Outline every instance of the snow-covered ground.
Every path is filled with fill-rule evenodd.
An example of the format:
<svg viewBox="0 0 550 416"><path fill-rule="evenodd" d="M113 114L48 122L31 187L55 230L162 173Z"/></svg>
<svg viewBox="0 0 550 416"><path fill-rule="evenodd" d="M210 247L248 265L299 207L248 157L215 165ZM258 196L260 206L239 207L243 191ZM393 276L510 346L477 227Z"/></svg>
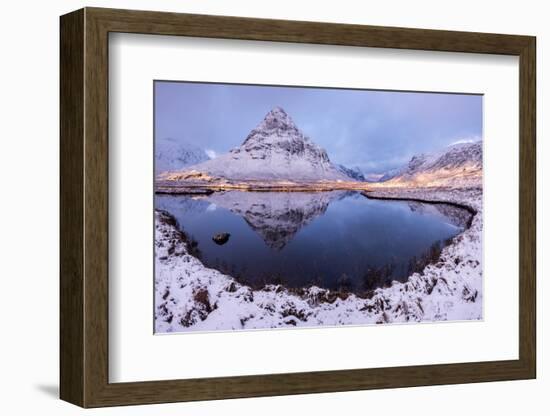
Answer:
<svg viewBox="0 0 550 416"><path fill-rule="evenodd" d="M452 244L444 248L438 262L427 266L422 273L413 273L405 283L394 282L390 287L376 289L368 298L312 287L292 291L278 285L269 285L260 290L254 290L215 270L206 267L196 258L189 254L192 248L172 217L161 210L155 213L156 232L155 237L155 320L156 332L200 331L331 325L354 325L382 323L482 319L482 194L480 189L462 189L426 188L422 189L382 188L368 194L377 197L406 198L427 201L444 201L466 206L475 212L470 228L454 238Z"/></svg>

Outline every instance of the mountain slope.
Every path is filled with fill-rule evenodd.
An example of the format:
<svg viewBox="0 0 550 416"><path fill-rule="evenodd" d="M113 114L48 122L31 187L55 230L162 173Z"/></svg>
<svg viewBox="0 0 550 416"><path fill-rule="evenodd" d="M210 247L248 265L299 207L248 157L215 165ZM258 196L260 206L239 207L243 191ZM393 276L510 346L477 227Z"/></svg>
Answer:
<svg viewBox="0 0 550 416"><path fill-rule="evenodd" d="M339 171L350 178L354 180L361 181L366 181L366 179L364 175L360 170L359 168L349 168L343 165L337 163L336 167Z"/></svg>
<svg viewBox="0 0 550 416"><path fill-rule="evenodd" d="M160 139L156 139L155 146L155 174L157 174L168 171L179 170L188 166L203 162L210 159L203 149L189 143L171 138L162 138Z"/></svg>
<svg viewBox="0 0 550 416"><path fill-rule="evenodd" d="M240 146L214 159L191 166L187 171L191 170L212 176L228 179L245 180L336 180L349 181L350 177L341 172L330 160L325 150L314 143L299 130L289 116L282 108L276 107L268 113L258 126L252 130Z"/></svg>
<svg viewBox="0 0 550 416"><path fill-rule="evenodd" d="M406 166L389 172L381 178L381 182L390 185L403 185L418 184L428 186L481 186L483 165L482 142L460 143L451 145L436 153L414 155Z"/></svg>

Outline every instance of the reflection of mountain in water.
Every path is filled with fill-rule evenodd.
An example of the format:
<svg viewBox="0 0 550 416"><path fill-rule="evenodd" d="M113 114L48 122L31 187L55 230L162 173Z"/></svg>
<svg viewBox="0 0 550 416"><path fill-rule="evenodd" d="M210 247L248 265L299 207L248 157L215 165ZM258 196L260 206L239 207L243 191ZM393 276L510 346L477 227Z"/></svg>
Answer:
<svg viewBox="0 0 550 416"><path fill-rule="evenodd" d="M160 210L167 211L177 218L182 214L187 214L194 213L199 214L205 212L208 208L210 204L206 201L195 198L187 197L176 198L163 195L156 195L155 200L155 208Z"/></svg>
<svg viewBox="0 0 550 416"><path fill-rule="evenodd" d="M225 209L243 218L250 228L256 232L270 248L280 250L286 246L302 228L309 224L316 218L323 215L331 202L342 199L351 194L359 194L348 191L318 192L252 192L228 191L226 192L216 192L207 196L197 196L180 198L157 196L155 204L156 208L170 212L178 218L182 215L186 216L191 213L199 214L217 207ZM416 213L443 218L447 222L459 228L466 228L472 216L467 210L447 204L432 204L410 201L406 203L411 211Z"/></svg>
<svg viewBox="0 0 550 416"><path fill-rule="evenodd" d="M457 227L464 228L468 227L473 215L468 210L449 204L435 204L423 203L411 201L407 203L409 208L412 212L416 212L421 214L436 215L445 218L448 222Z"/></svg>
<svg viewBox="0 0 550 416"><path fill-rule="evenodd" d="M296 234L301 229L315 218L325 213L328 206L332 201L344 197L347 193L346 191L324 192L320 193L294 192L247 192L229 191L231 192L216 193L204 198L209 202L242 216L249 226L258 233L269 247L279 250L283 248Z"/></svg>

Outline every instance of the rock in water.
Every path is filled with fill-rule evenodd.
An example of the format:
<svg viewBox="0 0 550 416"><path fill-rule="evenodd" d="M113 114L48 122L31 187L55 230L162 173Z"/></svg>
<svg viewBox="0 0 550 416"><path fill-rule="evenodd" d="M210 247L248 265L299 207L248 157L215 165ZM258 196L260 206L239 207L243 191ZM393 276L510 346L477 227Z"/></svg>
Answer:
<svg viewBox="0 0 550 416"><path fill-rule="evenodd" d="M226 244L230 237L230 234L228 233L218 233L213 236L212 239L216 244L221 245Z"/></svg>

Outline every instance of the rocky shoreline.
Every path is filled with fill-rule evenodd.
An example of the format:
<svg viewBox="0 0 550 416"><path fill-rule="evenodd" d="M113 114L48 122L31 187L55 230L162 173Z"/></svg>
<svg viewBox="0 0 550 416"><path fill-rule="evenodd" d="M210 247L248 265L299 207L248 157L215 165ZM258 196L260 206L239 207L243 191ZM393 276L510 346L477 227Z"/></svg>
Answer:
<svg viewBox="0 0 550 416"><path fill-rule="evenodd" d="M268 181L240 181L228 180L220 178L216 178L205 181L187 180L158 180L155 184L155 193L162 194L210 194L214 192L233 190L255 192L323 192L341 190L365 191L371 189L370 184L366 182L346 181L320 181L316 182Z"/></svg>
<svg viewBox="0 0 550 416"><path fill-rule="evenodd" d="M384 323L482 319L482 266L481 262L482 196L481 189L417 188L381 188L368 192L368 197L419 200L426 202L454 204L467 207L473 214L469 228L454 238L449 246L443 248L438 261L425 267L421 273L413 273L404 284L394 281L390 287L376 289L366 299L351 293L341 293L313 286L298 290L290 290L280 285L268 285L258 291L238 283L232 277L206 267L196 258L189 254L185 235L167 213L156 211L155 216L156 273L155 280L155 327L157 332L199 331L330 325L358 325Z"/></svg>

